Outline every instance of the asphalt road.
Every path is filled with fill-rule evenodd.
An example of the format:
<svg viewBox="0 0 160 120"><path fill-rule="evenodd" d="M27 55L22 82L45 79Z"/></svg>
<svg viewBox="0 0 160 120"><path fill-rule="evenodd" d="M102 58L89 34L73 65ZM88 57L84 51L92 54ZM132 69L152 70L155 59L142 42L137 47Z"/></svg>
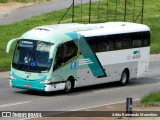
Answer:
<svg viewBox="0 0 160 120"><path fill-rule="evenodd" d="M156 57L153 59L151 59L150 64L150 70L147 77L143 78L136 79L131 81L129 85L124 87L121 87L114 83L94 86L75 89L76 90L72 93L67 95L65 94L61 91L48 93L28 91L29 90L14 89L9 86L9 72L0 73L0 111L54 111L61 111L78 110L90 107L109 104L114 103L121 102L126 100L126 97L132 97L134 100L139 99L144 95L152 91L155 91L160 90L160 57Z"/></svg>
<svg viewBox="0 0 160 120"><path fill-rule="evenodd" d="M23 7L12 11L6 14L0 14L0 24L3 25L12 23L20 21L31 17L40 15L44 13L48 13L49 12L58 10L70 7L70 4L71 6L73 0L54 0L49 2L38 4L32 5L27 7ZM76 5L81 3L81 0L75 0L75 3ZM89 0L83 0L82 4L83 3L89 2ZM92 0L92 2L96 1L98 0ZM63 14L62 15L63 17Z"/></svg>

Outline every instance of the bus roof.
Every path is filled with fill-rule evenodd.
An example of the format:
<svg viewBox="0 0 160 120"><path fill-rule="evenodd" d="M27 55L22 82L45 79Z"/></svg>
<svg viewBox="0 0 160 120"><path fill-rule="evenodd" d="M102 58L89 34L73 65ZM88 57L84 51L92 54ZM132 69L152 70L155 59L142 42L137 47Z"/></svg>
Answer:
<svg viewBox="0 0 160 120"><path fill-rule="evenodd" d="M134 23L126 22L108 22L106 23L88 24L71 23L67 24L60 24L43 26L37 27L25 33L21 38L24 39L43 40L41 41L51 42L55 43L55 39L60 38L60 37L69 39L68 33L75 32L82 35L86 37L93 36L107 35L114 34L125 33L143 31L150 31L149 27L146 26L146 25Z"/></svg>
<svg viewBox="0 0 160 120"><path fill-rule="evenodd" d="M94 29L90 30L86 32L87 31L78 31L78 33L85 36L85 37L94 36L109 35L113 34L128 33L134 32L145 31L150 31L149 27L145 25L141 24L134 23L124 22L107 22L109 23L104 23L96 24L96 25L98 28L98 30Z"/></svg>

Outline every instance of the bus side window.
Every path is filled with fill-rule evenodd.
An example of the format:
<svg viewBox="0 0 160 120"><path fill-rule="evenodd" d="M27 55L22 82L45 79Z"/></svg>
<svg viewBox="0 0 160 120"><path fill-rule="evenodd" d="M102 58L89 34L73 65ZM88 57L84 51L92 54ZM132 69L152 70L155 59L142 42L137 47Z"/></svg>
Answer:
<svg viewBox="0 0 160 120"><path fill-rule="evenodd" d="M125 49L131 48L131 39L129 38L124 38L122 42L122 48Z"/></svg>
<svg viewBox="0 0 160 120"><path fill-rule="evenodd" d="M132 42L132 46L135 47L141 47L142 45L142 40L138 39L140 40L133 40Z"/></svg>
<svg viewBox="0 0 160 120"><path fill-rule="evenodd" d="M74 42L72 41L65 43L66 47L66 54L64 56L64 61L67 62L68 61L77 55L78 49Z"/></svg>
<svg viewBox="0 0 160 120"><path fill-rule="evenodd" d="M64 52L64 48L63 44L61 45L57 48L56 58L55 56L54 66L53 70L54 70L61 66L61 65L64 61L63 54L64 54L63 50Z"/></svg>
<svg viewBox="0 0 160 120"><path fill-rule="evenodd" d="M17 47L16 45L17 50L14 54L14 59L13 57L14 60L13 61L17 62L15 63L21 62L24 60L20 59L21 55L20 57L20 48L18 44ZM22 61L19 61L20 60Z"/></svg>
<svg viewBox="0 0 160 120"><path fill-rule="evenodd" d="M97 51L97 42L96 38L89 37L91 38L86 38L88 44L94 53L98 52ZM86 52L87 52L87 51L86 50Z"/></svg>
<svg viewBox="0 0 160 120"><path fill-rule="evenodd" d="M121 49L122 45L121 44L121 40L120 42L119 40L115 42L115 47L117 50Z"/></svg>
<svg viewBox="0 0 160 120"><path fill-rule="evenodd" d="M106 51L106 41L102 38L104 37L99 37L99 40L97 41L98 43L97 47L98 45L98 52L102 52Z"/></svg>
<svg viewBox="0 0 160 120"><path fill-rule="evenodd" d="M113 40L109 39L107 39L106 42L106 49L107 51L111 51L115 49L114 47L114 43Z"/></svg>
<svg viewBox="0 0 160 120"><path fill-rule="evenodd" d="M110 50L115 50L115 47L114 42L110 42Z"/></svg>
<svg viewBox="0 0 160 120"><path fill-rule="evenodd" d="M132 47L134 48L138 47L142 47L143 45L143 37L141 33L142 32L135 32L137 33L133 33L132 36L133 40L132 41Z"/></svg>
<svg viewBox="0 0 160 120"><path fill-rule="evenodd" d="M142 33L143 41L143 46L145 47L150 45L150 33L148 32L144 32Z"/></svg>
<svg viewBox="0 0 160 120"><path fill-rule="evenodd" d="M144 41L144 46L149 46L149 40L147 39L148 38L144 39L143 43Z"/></svg>
<svg viewBox="0 0 160 120"><path fill-rule="evenodd" d="M64 64L62 63L65 63L77 55L78 49L74 42L72 41L68 41L70 42L67 42L63 44L58 47L55 59L54 67L53 71L54 70L58 68Z"/></svg>

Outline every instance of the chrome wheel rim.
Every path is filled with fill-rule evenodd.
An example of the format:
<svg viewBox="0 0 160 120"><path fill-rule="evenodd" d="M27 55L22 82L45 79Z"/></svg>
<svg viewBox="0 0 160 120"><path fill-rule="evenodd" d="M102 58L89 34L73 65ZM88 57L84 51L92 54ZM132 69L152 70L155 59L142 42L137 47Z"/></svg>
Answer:
<svg viewBox="0 0 160 120"><path fill-rule="evenodd" d="M127 79L127 77L126 73L123 73L122 76L122 83L126 83Z"/></svg>
<svg viewBox="0 0 160 120"><path fill-rule="evenodd" d="M71 88L71 82L68 80L66 83L66 89L68 92Z"/></svg>

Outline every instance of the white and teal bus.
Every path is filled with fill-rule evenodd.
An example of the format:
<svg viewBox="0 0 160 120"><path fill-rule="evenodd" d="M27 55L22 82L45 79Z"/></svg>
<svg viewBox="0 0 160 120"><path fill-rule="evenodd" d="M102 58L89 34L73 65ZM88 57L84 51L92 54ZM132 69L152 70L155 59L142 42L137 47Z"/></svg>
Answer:
<svg viewBox="0 0 160 120"><path fill-rule="evenodd" d="M150 45L150 29L145 25L135 23L123 22L106 22L108 23L88 24L79 24L75 23L67 24L62 24L43 26L37 27L25 33L19 38L14 39L8 42L6 52L9 53L11 45L16 42L16 46L14 51L13 58L11 65L11 70L10 85L14 88L28 89L32 90L45 91L51 91L64 90L68 93L74 88L86 86L111 82L118 82L122 85L126 85L129 81L131 79L137 78L145 76L148 70L149 65Z"/></svg>

